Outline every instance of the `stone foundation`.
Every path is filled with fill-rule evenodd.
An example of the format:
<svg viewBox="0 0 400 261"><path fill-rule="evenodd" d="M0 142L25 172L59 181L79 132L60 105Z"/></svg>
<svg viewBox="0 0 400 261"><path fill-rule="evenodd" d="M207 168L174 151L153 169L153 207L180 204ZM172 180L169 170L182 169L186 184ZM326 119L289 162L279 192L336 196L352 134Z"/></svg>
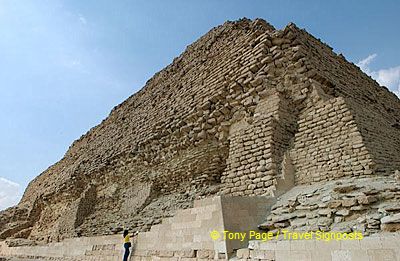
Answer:
<svg viewBox="0 0 400 261"><path fill-rule="evenodd" d="M232 254L234 250L247 246L247 240L242 242L224 240L222 236L224 230L243 232L251 230L258 230L257 226L269 212L269 207L275 203L274 199L263 197L244 197L219 196L195 201L194 207L178 211L174 217L163 219L162 223L151 227L151 231L139 233L134 243L134 250L132 260L139 260L150 257L165 258L192 258L225 259L228 254ZM39 246L9 247L4 242L0 242L0 256L47 259L56 260L119 260L122 255L122 235L114 235L113 236L87 237L66 239L60 242ZM215 230L221 236L214 241L209 234Z"/></svg>
<svg viewBox="0 0 400 261"><path fill-rule="evenodd" d="M273 205L274 210L271 214L273 218L289 215L286 213L276 216L277 205L274 198L258 197L247 197L219 196L195 201L193 208L178 211L174 217L164 219L161 224L153 226L150 231L139 233L133 243L134 250L130 260L139 261L159 260L184 261L228 259L236 256L240 260L262 260L287 261L294 260L304 261L308 260L323 261L390 260L400 260L400 233L381 233L366 237L361 240L343 241L293 240L284 240L276 241L275 237L270 241L250 241L248 235L243 241L223 239L223 231L238 232L248 232L252 230L261 233L257 226L270 214L270 209ZM20 258L24 260L95 261L99 260L112 261L120 260L123 254L122 241L122 235L114 235L110 236L71 238L60 242L37 246L31 246L9 247L4 241L0 242L0 258ZM286 228L290 231L295 230L296 215L289 221L292 227ZM342 193L352 193L348 185L339 187ZM220 234L214 241L209 234L214 231ZM290 190L287 194L289 199L294 192ZM284 208L280 206L281 211L285 212ZM307 212L313 214L312 210Z"/></svg>
<svg viewBox="0 0 400 261"><path fill-rule="evenodd" d="M277 241L271 242L253 241L249 242L248 248L241 249L237 251L237 256L238 260L248 260L293 261L381 261L385 260L392 261L400 261L400 233L393 234L389 233L363 238L362 240L342 241L332 241L326 242L324 241L310 240Z"/></svg>
<svg viewBox="0 0 400 261"><path fill-rule="evenodd" d="M123 254L123 250L121 242L122 240L122 235L110 236L88 237L66 239L60 242L50 243L45 245L37 246L9 247L6 245L4 241L0 242L0 257L9 258L23 258L23 260L75 260L79 261L100 260L109 261L120 260Z"/></svg>

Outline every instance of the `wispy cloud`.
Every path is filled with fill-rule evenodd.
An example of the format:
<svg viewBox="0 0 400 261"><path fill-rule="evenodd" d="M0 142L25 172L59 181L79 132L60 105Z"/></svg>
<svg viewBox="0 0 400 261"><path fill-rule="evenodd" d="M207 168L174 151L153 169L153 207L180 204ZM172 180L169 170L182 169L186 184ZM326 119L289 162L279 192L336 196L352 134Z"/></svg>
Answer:
<svg viewBox="0 0 400 261"><path fill-rule="evenodd" d="M356 65L360 67L360 69L369 74L370 72L369 66L372 61L377 57L377 54L372 54L370 55L366 58L358 62Z"/></svg>
<svg viewBox="0 0 400 261"><path fill-rule="evenodd" d="M81 14L78 15L79 20L83 25L87 25L87 19Z"/></svg>
<svg viewBox="0 0 400 261"><path fill-rule="evenodd" d="M356 65L360 67L360 69L369 75L376 80L379 84L387 87L391 90L399 97L400 97L400 66L397 66L385 69L373 70L370 69L370 64L376 59L377 55L378 54L372 54L360 61L356 64Z"/></svg>
<svg viewBox="0 0 400 261"><path fill-rule="evenodd" d="M2 177L0 177L0 210L1 210L14 205L17 204L21 196L21 187L19 184L9 180Z"/></svg>
<svg viewBox="0 0 400 261"><path fill-rule="evenodd" d="M79 58L66 55L61 55L60 53L59 58L59 64L72 71L84 74L90 74L90 72L85 64L83 64L82 60Z"/></svg>

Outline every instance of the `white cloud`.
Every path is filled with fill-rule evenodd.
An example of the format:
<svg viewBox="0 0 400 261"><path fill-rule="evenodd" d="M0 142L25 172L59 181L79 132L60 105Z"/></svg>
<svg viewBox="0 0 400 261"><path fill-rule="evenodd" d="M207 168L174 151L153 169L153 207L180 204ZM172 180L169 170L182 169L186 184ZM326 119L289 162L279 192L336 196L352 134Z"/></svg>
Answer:
<svg viewBox="0 0 400 261"><path fill-rule="evenodd" d="M382 85L386 86L392 90L400 97L400 66L396 66L391 68L378 70L373 72L373 77L377 79L378 82Z"/></svg>
<svg viewBox="0 0 400 261"><path fill-rule="evenodd" d="M87 23L87 21L85 17L81 14L79 14L78 17L79 17L79 21L84 25L88 24Z"/></svg>
<svg viewBox="0 0 400 261"><path fill-rule="evenodd" d="M360 69L369 75L374 79L381 85L388 87L391 90L399 97L400 97L400 66L393 67L385 69L373 70L370 69L370 64L374 61L377 56L377 54L371 54L366 58L358 62L356 65L360 67Z"/></svg>
<svg viewBox="0 0 400 261"><path fill-rule="evenodd" d="M366 58L358 62L356 65L360 67L360 69L367 73L371 72L370 71L369 69L369 65L377 56L377 54L372 54L370 55Z"/></svg>
<svg viewBox="0 0 400 261"><path fill-rule="evenodd" d="M19 184L4 178L0 177L0 210L1 210L14 205L17 204L21 196L21 187Z"/></svg>

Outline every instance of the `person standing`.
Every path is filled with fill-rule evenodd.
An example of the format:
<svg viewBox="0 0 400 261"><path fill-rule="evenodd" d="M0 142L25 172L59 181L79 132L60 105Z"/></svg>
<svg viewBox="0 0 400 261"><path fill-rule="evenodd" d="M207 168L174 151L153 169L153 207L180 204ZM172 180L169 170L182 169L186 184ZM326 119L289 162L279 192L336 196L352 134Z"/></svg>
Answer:
<svg viewBox="0 0 400 261"><path fill-rule="evenodd" d="M123 261L128 261L128 258L130 253L130 249L132 245L131 244L130 239L129 232L128 230L124 230L123 234L124 240L124 247L125 251L123 259Z"/></svg>

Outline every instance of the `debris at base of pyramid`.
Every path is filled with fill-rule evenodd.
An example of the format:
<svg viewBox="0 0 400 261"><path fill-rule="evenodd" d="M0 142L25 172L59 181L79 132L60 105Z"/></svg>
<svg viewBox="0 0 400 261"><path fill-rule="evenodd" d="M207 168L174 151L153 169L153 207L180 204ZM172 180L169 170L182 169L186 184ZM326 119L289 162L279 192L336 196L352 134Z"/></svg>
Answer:
<svg viewBox="0 0 400 261"><path fill-rule="evenodd" d="M192 207L193 200L219 195L280 197L260 228L274 230L284 228L338 230L348 231L357 227L369 234L400 230L399 209L400 189L399 181L400 159L400 99L386 88L381 86L342 56L334 53L331 48L294 24L290 24L282 30L277 30L262 19L243 19L216 27L191 45L167 67L154 75L141 90L113 109L107 118L72 144L62 159L31 181L19 205L0 212L0 239L19 238L22 245L57 241L73 237L116 234L125 228L146 231L166 217L173 216L177 210Z"/></svg>

